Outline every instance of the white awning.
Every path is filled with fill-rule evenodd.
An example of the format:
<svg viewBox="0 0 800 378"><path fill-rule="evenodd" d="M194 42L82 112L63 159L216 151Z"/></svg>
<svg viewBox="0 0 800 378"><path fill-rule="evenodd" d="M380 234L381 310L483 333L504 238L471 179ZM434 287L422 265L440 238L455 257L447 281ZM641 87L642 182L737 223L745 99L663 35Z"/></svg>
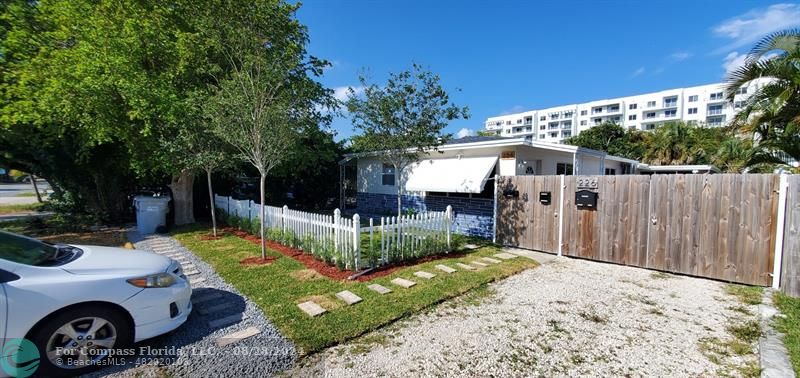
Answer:
<svg viewBox="0 0 800 378"><path fill-rule="evenodd" d="M405 187L407 191L424 191L470 193L480 193L483 188L497 161L497 157L489 157L451 158L441 159L427 159L409 167L406 174L408 177Z"/></svg>

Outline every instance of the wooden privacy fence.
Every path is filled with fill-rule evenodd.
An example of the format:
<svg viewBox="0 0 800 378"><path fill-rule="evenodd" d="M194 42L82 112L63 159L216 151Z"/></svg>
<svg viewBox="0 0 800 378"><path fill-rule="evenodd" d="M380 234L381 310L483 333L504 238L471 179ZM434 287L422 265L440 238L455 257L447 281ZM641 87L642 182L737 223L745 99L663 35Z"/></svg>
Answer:
<svg viewBox="0 0 800 378"><path fill-rule="evenodd" d="M692 175L671 175L573 176L518 176L502 178L498 189L497 240L503 244L590 259L748 284L765 285L773 284L777 230L780 176L776 175L746 174ZM576 194L596 193L597 199L593 206L578 207ZM549 191L549 202L540 199L540 193L543 199ZM798 232L796 224L793 230L785 233Z"/></svg>
<svg viewBox="0 0 800 378"><path fill-rule="evenodd" d="M391 217L382 217L378 226L371 217L368 221L369 226L362 226L359 214L354 214L352 218L342 217L339 209L334 210L332 215L304 212L283 207L263 206L265 225L268 230L267 238L302 250L338 267L356 271L369 267L373 268L382 265L450 251L451 242L452 208L448 206L445 212L429 212ZM227 197L214 195L215 207L220 210L228 223L233 223L257 235L259 228L259 212L263 207L249 200L237 200Z"/></svg>

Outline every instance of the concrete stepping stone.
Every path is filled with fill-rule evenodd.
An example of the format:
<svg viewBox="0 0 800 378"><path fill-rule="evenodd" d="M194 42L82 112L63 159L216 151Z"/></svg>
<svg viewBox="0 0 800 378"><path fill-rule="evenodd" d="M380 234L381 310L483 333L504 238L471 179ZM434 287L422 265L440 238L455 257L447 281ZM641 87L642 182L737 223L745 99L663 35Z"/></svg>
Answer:
<svg viewBox="0 0 800 378"><path fill-rule="evenodd" d="M186 271L197 270L195 266L193 264L189 263L185 264L181 264L184 271Z"/></svg>
<svg viewBox="0 0 800 378"><path fill-rule="evenodd" d="M460 268L467 270L475 270L477 269L473 266L468 265L461 263L456 263L455 265Z"/></svg>
<svg viewBox="0 0 800 378"><path fill-rule="evenodd" d="M484 257L480 259L494 264L500 263L502 262L502 261L489 257Z"/></svg>
<svg viewBox="0 0 800 378"><path fill-rule="evenodd" d="M478 261L473 261L470 263L481 267L487 267L488 265L488 264Z"/></svg>
<svg viewBox="0 0 800 378"><path fill-rule="evenodd" d="M369 284L371 285L367 285L368 289L372 290L381 294L387 294L392 292L392 290L381 285L377 284Z"/></svg>
<svg viewBox="0 0 800 378"><path fill-rule="evenodd" d="M199 278L189 280L189 284L194 287L198 286L199 284L204 283L206 279L203 277L197 277Z"/></svg>
<svg viewBox="0 0 800 378"><path fill-rule="evenodd" d="M426 279L431 279L435 277L435 274L434 274L427 272L422 271L418 271L413 273L415 276Z"/></svg>
<svg viewBox="0 0 800 378"><path fill-rule="evenodd" d="M212 313L218 312L225 309L230 308L230 304L225 302L209 307L202 307L198 309L198 313L202 315L206 315Z"/></svg>
<svg viewBox="0 0 800 378"><path fill-rule="evenodd" d="M297 305L301 310L310 316L314 317L322 314L328 311L316 303L312 301L307 301Z"/></svg>
<svg viewBox="0 0 800 378"><path fill-rule="evenodd" d="M498 253L493 256L503 260L508 260L513 259L518 257L519 256L509 253L504 252L502 253Z"/></svg>
<svg viewBox="0 0 800 378"><path fill-rule="evenodd" d="M192 303L197 304L212 300L221 298L223 295L219 292L214 292L208 293L201 295L192 298Z"/></svg>
<svg viewBox="0 0 800 378"><path fill-rule="evenodd" d="M207 325L211 328L215 328L224 327L235 324L248 318L247 316L241 313L240 313L209 321Z"/></svg>
<svg viewBox="0 0 800 378"><path fill-rule="evenodd" d="M221 347L235 343L247 338L254 336L260 333L259 329L255 327L251 327L226 335L215 340L217 347Z"/></svg>
<svg viewBox="0 0 800 378"><path fill-rule="evenodd" d="M195 270L190 270L188 271L184 271L184 275L189 276L196 275L200 273L199 271Z"/></svg>
<svg viewBox="0 0 800 378"><path fill-rule="evenodd" d="M349 305L352 305L362 301L362 298L353 293L349 291L345 290L338 293L336 293L336 297L343 301Z"/></svg>
<svg viewBox="0 0 800 378"><path fill-rule="evenodd" d="M479 246L475 244L467 244L463 246L465 247L463 248L471 250L478 249L479 247Z"/></svg>
<svg viewBox="0 0 800 378"><path fill-rule="evenodd" d="M457 270L452 268L445 265L439 264L441 265L436 265L435 268L440 270L446 273L453 273L457 271Z"/></svg>
<svg viewBox="0 0 800 378"><path fill-rule="evenodd" d="M390 282L394 284L405 288L409 288L417 284L416 283L416 282L408 280L401 278L396 278L390 281Z"/></svg>

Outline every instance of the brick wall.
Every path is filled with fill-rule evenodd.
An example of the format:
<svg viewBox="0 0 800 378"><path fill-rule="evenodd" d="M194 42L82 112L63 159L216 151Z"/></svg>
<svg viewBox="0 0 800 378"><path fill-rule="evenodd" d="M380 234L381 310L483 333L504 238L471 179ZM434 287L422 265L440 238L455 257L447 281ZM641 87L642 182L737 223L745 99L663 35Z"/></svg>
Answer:
<svg viewBox="0 0 800 378"><path fill-rule="evenodd" d="M423 197L411 194L402 196L402 209L414 209L418 211L444 211L449 204L455 213L454 232L467 235L491 238L493 231L493 212L494 200L488 199L441 197L433 196ZM375 217L396 215L397 195L357 192L357 211L362 217L367 216Z"/></svg>

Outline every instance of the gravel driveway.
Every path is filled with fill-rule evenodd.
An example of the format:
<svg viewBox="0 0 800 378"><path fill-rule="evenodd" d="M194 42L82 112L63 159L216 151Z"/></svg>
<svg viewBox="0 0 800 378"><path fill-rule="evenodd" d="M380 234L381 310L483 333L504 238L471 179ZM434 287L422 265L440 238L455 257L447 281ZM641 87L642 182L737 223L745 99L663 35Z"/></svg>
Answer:
<svg viewBox="0 0 800 378"><path fill-rule="evenodd" d="M189 274L187 267L193 266L199 273L188 277L199 284L194 286L192 298L194 305L193 311L186 323L171 333L136 344L137 351L146 350L133 358L126 358L127 365L110 367L91 374L92 376L139 377L162 377L166 376L189 377L255 377L270 376L293 365L296 354L294 347L266 318L256 305L219 277L210 266L198 258L174 239L164 236L153 236L143 239L132 233L128 240L141 240L135 243L136 249L166 251L170 254L182 256L185 273ZM221 347L217 346L217 340L231 334L253 327L261 331L255 335ZM243 319L230 322L231 317ZM197 301L210 296L214 299Z"/></svg>
<svg viewBox="0 0 800 378"><path fill-rule="evenodd" d="M743 375L735 368L757 360L753 350L746 350L741 357L733 353L709 353L715 347L708 340L730 340L729 326L757 318L757 306L744 306L725 292L724 284L715 281L670 275L641 269L566 258L558 258L493 285L481 292L438 306L426 313L418 315L301 361L298 367L286 375L297 376L373 377L446 376L691 376Z"/></svg>

